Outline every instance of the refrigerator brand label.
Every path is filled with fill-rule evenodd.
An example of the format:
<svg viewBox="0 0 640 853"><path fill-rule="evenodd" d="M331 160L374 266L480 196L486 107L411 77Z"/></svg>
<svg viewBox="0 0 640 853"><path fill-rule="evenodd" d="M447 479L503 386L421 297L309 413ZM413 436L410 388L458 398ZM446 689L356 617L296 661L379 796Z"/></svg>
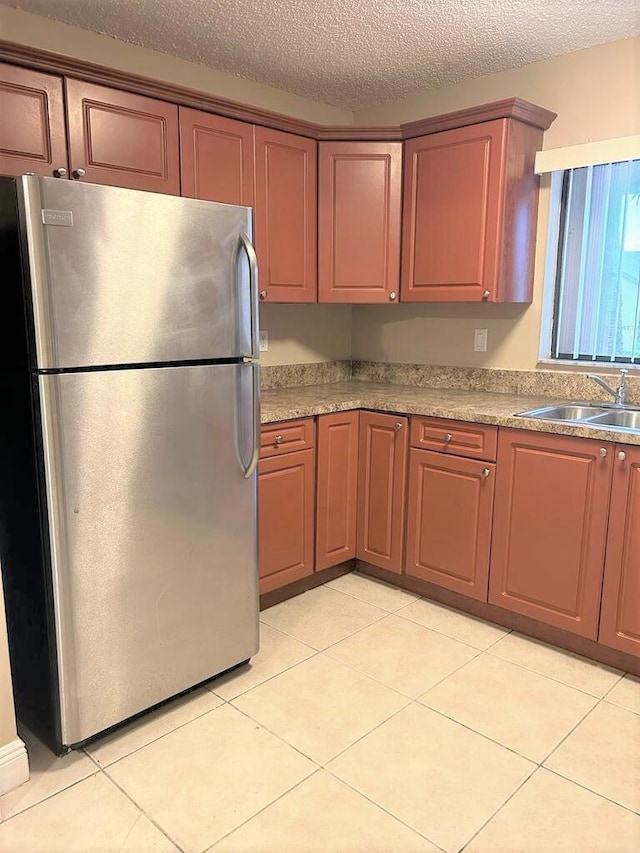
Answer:
<svg viewBox="0 0 640 853"><path fill-rule="evenodd" d="M42 209L42 220L45 225L68 226L73 226L73 215L72 211L66 210Z"/></svg>

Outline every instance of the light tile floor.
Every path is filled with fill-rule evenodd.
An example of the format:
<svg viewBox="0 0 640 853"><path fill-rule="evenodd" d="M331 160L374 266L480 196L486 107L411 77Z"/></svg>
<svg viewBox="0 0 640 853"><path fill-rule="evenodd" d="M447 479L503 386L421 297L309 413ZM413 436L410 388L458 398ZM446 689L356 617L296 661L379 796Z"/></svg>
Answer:
<svg viewBox="0 0 640 853"><path fill-rule="evenodd" d="M262 614L261 651L251 664L173 702L76 753L57 759L26 731L32 777L26 785L0 798L0 853L225 853L341 853L458 853L638 853L640 849L640 680L354 574L267 610Z"/></svg>

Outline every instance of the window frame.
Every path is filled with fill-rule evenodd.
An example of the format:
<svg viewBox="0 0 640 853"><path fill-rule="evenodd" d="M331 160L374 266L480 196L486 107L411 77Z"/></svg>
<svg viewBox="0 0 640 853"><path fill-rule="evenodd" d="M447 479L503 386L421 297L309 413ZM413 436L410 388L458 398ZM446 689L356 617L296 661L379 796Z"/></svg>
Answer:
<svg viewBox="0 0 640 853"><path fill-rule="evenodd" d="M564 163L562 168L556 168L552 171L536 170L542 177L542 190L545 179L549 181L548 188L548 219L545 250L545 262L543 278L543 292L538 363L548 366L571 366L575 368L587 368L591 365L616 369L623 367L635 372L640 370L640 361L622 357L610 358L606 356L589 356L582 358L553 357L553 353L558 322L558 310L560 299L560 277L562 272L559 263L565 220L563 210L569 185L568 172L586 165L604 165L608 162L621 162L615 158L604 162L578 163L571 165ZM554 153L555 152L539 152L539 156ZM629 159L639 159L637 154ZM591 146L577 146L585 149Z"/></svg>

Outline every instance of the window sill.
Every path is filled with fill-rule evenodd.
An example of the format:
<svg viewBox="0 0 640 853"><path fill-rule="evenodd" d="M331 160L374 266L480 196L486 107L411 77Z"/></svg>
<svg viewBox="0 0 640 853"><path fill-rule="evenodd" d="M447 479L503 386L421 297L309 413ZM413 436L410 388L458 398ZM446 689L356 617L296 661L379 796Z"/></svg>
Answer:
<svg viewBox="0 0 640 853"><path fill-rule="evenodd" d="M640 365L627 365L623 364L617 365L604 362L593 362L566 360L546 358L538 358L537 363L537 368L542 369L547 369L554 368L560 371L572 370L578 372L601 373L609 373L618 374L621 369L626 369L633 375L640 375Z"/></svg>

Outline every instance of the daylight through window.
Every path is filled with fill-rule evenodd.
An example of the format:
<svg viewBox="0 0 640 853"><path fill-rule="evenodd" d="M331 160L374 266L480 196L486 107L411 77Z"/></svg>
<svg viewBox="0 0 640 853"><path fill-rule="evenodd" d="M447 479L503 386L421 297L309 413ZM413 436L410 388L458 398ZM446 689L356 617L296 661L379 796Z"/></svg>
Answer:
<svg viewBox="0 0 640 853"><path fill-rule="evenodd" d="M640 159L564 170L558 235L557 262L551 343L551 358L640 364Z"/></svg>

